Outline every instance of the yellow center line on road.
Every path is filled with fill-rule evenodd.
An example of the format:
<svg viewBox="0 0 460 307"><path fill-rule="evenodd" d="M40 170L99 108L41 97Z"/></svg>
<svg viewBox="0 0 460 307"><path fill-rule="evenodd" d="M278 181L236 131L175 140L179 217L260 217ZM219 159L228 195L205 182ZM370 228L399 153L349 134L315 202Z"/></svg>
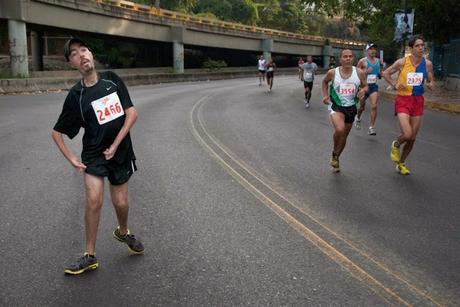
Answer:
<svg viewBox="0 0 460 307"><path fill-rule="evenodd" d="M192 133L200 145L236 180L247 190L269 208L306 239L317 247L332 260L351 273L352 276L361 281L368 287L386 301L391 304L395 304L409 306L412 304L406 301L373 277L352 261L333 247L307 227L300 222L282 208L271 199L253 185L225 161L201 136L195 124L194 117L195 111L209 96L205 96L198 101L194 106L190 114Z"/></svg>
<svg viewBox="0 0 460 307"><path fill-rule="evenodd" d="M206 123L202 119L202 109L209 100L204 99L203 101L198 101L197 104L201 104L197 108L197 116L198 122L205 135L228 157L251 176L272 192L291 206L299 211L324 229L330 234L345 244L353 250L373 263L388 274L394 277L413 291L424 298L439 306L445 305L445 303L439 303L441 299L432 297L427 295L426 291L421 290L403 277L391 270L383 264L376 260L373 256L362 250L333 230L321 222L310 213L290 199L277 191L273 186L277 186L268 179L261 175L255 170L249 166L236 155L211 133L208 131Z"/></svg>

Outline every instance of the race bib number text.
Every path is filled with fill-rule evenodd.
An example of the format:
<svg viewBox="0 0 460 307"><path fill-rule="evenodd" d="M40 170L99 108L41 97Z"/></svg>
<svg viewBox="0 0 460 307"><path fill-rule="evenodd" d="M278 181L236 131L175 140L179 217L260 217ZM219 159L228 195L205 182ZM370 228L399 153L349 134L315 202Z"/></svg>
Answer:
<svg viewBox="0 0 460 307"><path fill-rule="evenodd" d="M367 83L370 84L375 84L377 80L377 75L375 74L371 74L367 75Z"/></svg>
<svg viewBox="0 0 460 307"><path fill-rule="evenodd" d="M313 75L312 72L305 72L305 78L307 79L311 79Z"/></svg>
<svg viewBox="0 0 460 307"><path fill-rule="evenodd" d="M356 93L356 88L355 84L349 83L343 83L345 84L340 84L339 94L345 96L354 96Z"/></svg>
<svg viewBox="0 0 460 307"><path fill-rule="evenodd" d="M423 73L412 72L407 74L407 85L410 86L418 86L422 84L423 80Z"/></svg>
<svg viewBox="0 0 460 307"><path fill-rule="evenodd" d="M101 125L105 124L119 117L124 115L124 111L122 107L118 96L116 92L99 99L92 102L91 103L99 123Z"/></svg>

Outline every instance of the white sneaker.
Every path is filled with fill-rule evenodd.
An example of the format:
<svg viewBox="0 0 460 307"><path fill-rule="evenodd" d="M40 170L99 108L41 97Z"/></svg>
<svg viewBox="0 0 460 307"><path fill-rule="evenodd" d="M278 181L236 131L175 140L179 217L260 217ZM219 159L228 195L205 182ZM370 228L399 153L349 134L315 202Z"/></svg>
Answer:
<svg viewBox="0 0 460 307"><path fill-rule="evenodd" d="M361 130L361 121L356 115L355 117L355 127L357 130Z"/></svg>
<svg viewBox="0 0 460 307"><path fill-rule="evenodd" d="M307 101L309 100L305 100L305 108L309 108L310 106L309 102Z"/></svg>
<svg viewBox="0 0 460 307"><path fill-rule="evenodd" d="M368 134L371 135L376 135L376 132L374 128L373 127L369 127Z"/></svg>

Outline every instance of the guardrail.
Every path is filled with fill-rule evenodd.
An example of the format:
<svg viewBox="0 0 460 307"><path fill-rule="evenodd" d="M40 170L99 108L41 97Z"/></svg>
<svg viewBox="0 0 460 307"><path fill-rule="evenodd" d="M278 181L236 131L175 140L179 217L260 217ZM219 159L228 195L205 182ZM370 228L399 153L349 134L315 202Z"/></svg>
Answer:
<svg viewBox="0 0 460 307"><path fill-rule="evenodd" d="M327 38L319 36L309 35L276 30L241 24L228 22L204 17L200 17L167 10L151 6L139 4L130 1L120 0L94 0L97 2L103 4L122 8L128 10L146 13L159 17L167 18L176 21L191 25L212 26L224 29L228 29L250 33L282 37L287 38L303 40L315 41L323 43L327 40L333 44L347 46L360 47L365 45L365 42L347 40L334 38Z"/></svg>

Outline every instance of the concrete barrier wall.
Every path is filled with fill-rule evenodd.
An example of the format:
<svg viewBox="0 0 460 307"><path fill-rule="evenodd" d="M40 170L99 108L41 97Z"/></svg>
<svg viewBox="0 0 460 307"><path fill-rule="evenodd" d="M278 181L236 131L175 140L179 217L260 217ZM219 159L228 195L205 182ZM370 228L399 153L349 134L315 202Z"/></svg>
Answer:
<svg viewBox="0 0 460 307"><path fill-rule="evenodd" d="M229 70L215 71L197 70L187 71L183 74L163 73L145 73L133 72L136 70L130 70L116 71L128 86L155 84L161 83L218 80L241 78L254 77L254 83L258 83L257 76L257 72L255 68L250 70L245 68L238 70ZM80 80L80 76L69 76L65 77L47 77L37 78L15 79L0 79L0 94L32 92L40 92L64 90L68 90L76 84ZM290 68L281 68L277 70L276 75L293 75L298 73L296 67Z"/></svg>

